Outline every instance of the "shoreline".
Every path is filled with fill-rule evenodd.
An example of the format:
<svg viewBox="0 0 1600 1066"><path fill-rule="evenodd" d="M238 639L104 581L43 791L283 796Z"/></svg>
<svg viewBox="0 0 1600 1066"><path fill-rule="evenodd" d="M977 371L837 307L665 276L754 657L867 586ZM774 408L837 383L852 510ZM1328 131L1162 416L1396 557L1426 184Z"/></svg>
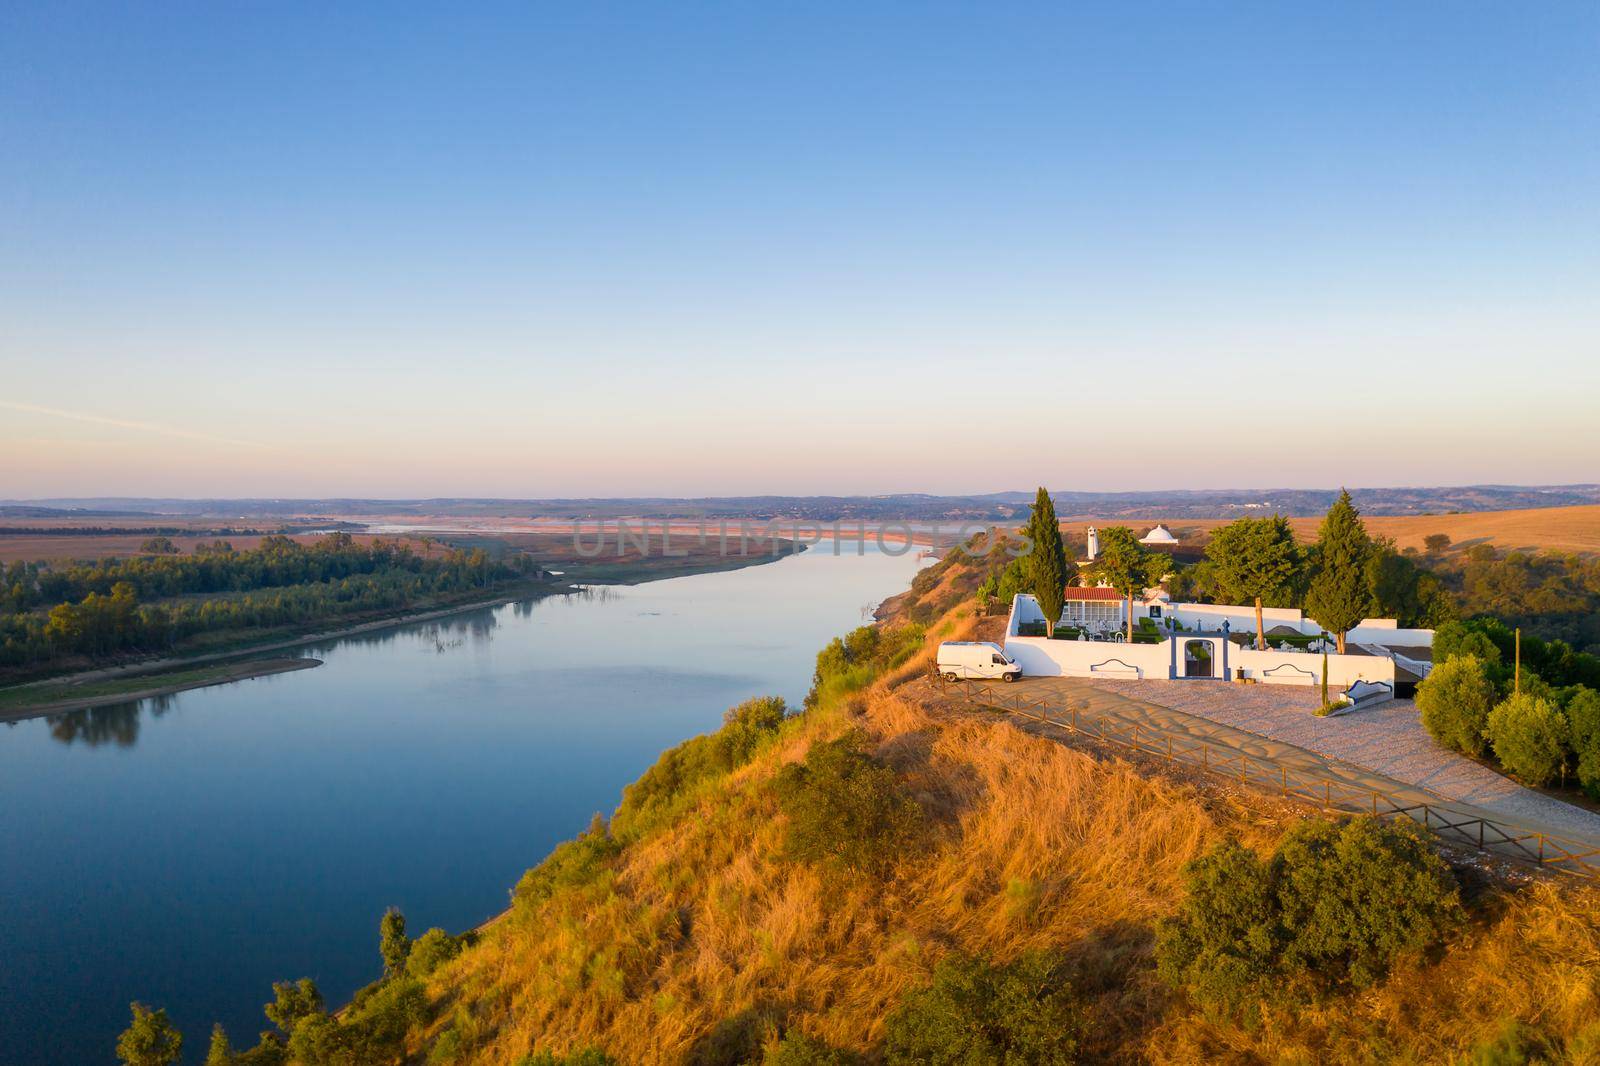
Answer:
<svg viewBox="0 0 1600 1066"><path fill-rule="evenodd" d="M306 645L419 622L425 622L473 610L496 607L526 599L571 593L577 590L576 586L562 585L498 596L445 607L381 618L337 628L189 656L176 656L47 677L0 688L0 694L8 694L29 689L81 684L150 675L152 682L163 676L188 668L271 652L283 651ZM14 713L0 708L0 721Z"/></svg>
<svg viewBox="0 0 1600 1066"><path fill-rule="evenodd" d="M211 682L161 684L160 679L196 667L275 652L416 623L432 621L475 610L490 609L515 602L576 593L586 587L645 584L655 580L743 569L798 555L804 551L784 551L774 555L736 556L736 564L704 568L692 567L683 571L616 581L584 579L578 583L538 584L464 603L378 618L321 631L249 643L218 651L168 657L45 677L0 687L0 697L34 688L49 689L149 675L152 687L127 694L59 700L8 707L0 703L0 722L18 721L76 709L167 694L306 667L281 667L235 677L222 676ZM320 666L321 660L295 659L287 660L258 660L264 662L307 662Z"/></svg>
<svg viewBox="0 0 1600 1066"><path fill-rule="evenodd" d="M279 658L246 661L228 666L220 663L218 671L203 677L191 677L184 680L171 680L173 672L152 675L151 681L158 681L163 675L170 679L165 683L128 691L58 699L11 708L0 708L0 722L15 722L117 703L125 703L249 679L314 668L323 665L323 660L309 657ZM72 687L65 683L58 683L65 687Z"/></svg>

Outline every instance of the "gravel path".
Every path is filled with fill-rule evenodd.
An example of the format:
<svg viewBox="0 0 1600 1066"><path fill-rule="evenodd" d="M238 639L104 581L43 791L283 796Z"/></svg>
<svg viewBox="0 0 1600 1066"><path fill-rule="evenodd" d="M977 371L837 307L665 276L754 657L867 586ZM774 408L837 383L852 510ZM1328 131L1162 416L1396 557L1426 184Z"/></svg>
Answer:
<svg viewBox="0 0 1600 1066"><path fill-rule="evenodd" d="M1471 804L1523 824L1547 826L1554 831L1600 838L1600 815L1521 786L1489 768L1438 746L1426 732L1411 700L1394 700L1363 710L1319 719L1312 712L1321 704L1315 689L1286 686L1249 686L1210 682L1093 680L1082 683L1138 701L1155 704L1344 761L1427 790L1451 801Z"/></svg>

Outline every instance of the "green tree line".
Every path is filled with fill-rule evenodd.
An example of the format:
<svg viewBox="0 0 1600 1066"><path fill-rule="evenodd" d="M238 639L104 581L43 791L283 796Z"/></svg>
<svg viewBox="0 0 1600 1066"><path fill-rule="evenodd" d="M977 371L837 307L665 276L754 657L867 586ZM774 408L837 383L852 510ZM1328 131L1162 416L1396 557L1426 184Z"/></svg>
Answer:
<svg viewBox="0 0 1600 1066"><path fill-rule="evenodd" d="M401 607L424 598L493 587L494 583L529 575L535 564L525 555L497 562L481 549L459 550L437 557L418 555L408 545L382 541L363 546L340 532L306 547L285 537L268 537L259 548L239 552L222 543L196 555L110 560L58 569L30 563L11 564L0 575L0 667L29 667L71 656L101 657L117 653L168 651L199 633L289 625Z"/></svg>

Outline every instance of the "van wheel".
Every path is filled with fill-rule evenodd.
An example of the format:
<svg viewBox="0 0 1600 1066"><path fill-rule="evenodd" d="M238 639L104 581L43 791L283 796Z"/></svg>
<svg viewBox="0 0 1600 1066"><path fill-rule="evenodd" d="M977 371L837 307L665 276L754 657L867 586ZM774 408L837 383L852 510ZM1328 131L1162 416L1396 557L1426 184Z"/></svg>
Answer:
<svg viewBox="0 0 1600 1066"><path fill-rule="evenodd" d="M1016 681L1019 675L1009 673L1004 675L1003 676L1003 680L1007 683L1012 683Z"/></svg>
<svg viewBox="0 0 1600 1066"><path fill-rule="evenodd" d="M945 681L953 683L959 679L956 673L952 671L953 672L946 672L943 676Z"/></svg>

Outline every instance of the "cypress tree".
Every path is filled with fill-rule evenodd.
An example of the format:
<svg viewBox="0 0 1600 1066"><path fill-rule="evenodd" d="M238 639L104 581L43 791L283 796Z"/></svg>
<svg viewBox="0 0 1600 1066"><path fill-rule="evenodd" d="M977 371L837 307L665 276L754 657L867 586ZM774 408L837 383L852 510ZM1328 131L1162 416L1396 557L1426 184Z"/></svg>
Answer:
<svg viewBox="0 0 1600 1066"><path fill-rule="evenodd" d="M1053 627L1060 618L1064 607L1064 594L1067 572L1065 552L1053 503L1047 489L1040 486L1028 525L1028 532L1033 544L1028 566L1031 587L1036 600L1046 619L1047 633L1053 635Z"/></svg>
<svg viewBox="0 0 1600 1066"><path fill-rule="evenodd" d="M224 1028L220 1023L215 1023L213 1029L210 1044L205 1062L206 1066L231 1066L234 1062L234 1055L231 1045Z"/></svg>
<svg viewBox="0 0 1600 1066"><path fill-rule="evenodd" d="M1342 490L1340 496L1326 516L1320 528L1317 550L1317 569L1311 581L1306 598L1306 612L1323 627L1336 635L1338 653L1345 654L1347 632L1368 616L1375 606L1367 572L1367 564L1372 551L1372 543L1348 492Z"/></svg>

